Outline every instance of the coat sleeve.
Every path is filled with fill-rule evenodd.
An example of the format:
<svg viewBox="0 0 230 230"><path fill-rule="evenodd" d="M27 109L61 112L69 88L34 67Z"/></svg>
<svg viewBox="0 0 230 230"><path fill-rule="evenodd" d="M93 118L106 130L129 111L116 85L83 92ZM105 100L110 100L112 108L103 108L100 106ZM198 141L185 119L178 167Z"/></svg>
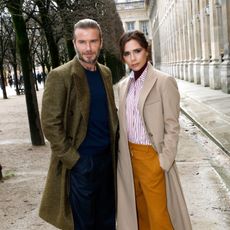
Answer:
<svg viewBox="0 0 230 230"><path fill-rule="evenodd" d="M68 137L64 126L64 120L66 116L65 112L67 104L67 88L65 85L64 78L59 75L58 71L53 70L49 74L47 79L42 101L42 108L41 115L42 127L45 135L51 146L52 152L67 168L71 169L76 163L79 158L79 154L77 154L75 149L72 146L70 137Z"/></svg>
<svg viewBox="0 0 230 230"><path fill-rule="evenodd" d="M167 77L164 83L162 90L163 113L164 125L164 137L163 142L162 151L159 155L161 166L164 170L168 171L171 167L176 158L177 148L179 136L180 127L179 123L180 101L180 96L178 90L177 84L174 78L170 77Z"/></svg>

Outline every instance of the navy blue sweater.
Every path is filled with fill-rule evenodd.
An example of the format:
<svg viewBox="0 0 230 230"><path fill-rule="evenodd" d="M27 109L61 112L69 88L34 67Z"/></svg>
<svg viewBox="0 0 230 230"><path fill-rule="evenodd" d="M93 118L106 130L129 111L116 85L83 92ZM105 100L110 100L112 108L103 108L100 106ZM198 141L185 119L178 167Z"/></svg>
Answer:
<svg viewBox="0 0 230 230"><path fill-rule="evenodd" d="M103 153L108 150L110 142L109 123L109 117L108 108L107 97L105 89L104 84L99 71L93 71L85 70L89 87L90 93L90 102L89 117L86 137L80 146L78 150L80 155L92 155L99 154Z"/></svg>

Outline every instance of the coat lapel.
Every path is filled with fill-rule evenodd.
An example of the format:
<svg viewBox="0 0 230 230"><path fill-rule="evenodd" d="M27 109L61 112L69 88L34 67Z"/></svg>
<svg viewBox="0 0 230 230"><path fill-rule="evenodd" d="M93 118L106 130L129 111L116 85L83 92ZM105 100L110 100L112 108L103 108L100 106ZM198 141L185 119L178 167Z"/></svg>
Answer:
<svg viewBox="0 0 230 230"><path fill-rule="evenodd" d="M117 118L116 107L114 99L113 89L112 86L111 77L107 71L103 71L103 67L102 69L99 63L97 65L98 70L99 69L104 85L107 97L108 107L109 111L110 123L113 130L112 133L116 131L117 127Z"/></svg>
<svg viewBox="0 0 230 230"><path fill-rule="evenodd" d="M90 98L90 94L86 76L83 68L75 56L74 62L75 61L73 69L73 73L74 81L76 89L77 96L79 100L81 113L83 118L86 123L88 123L89 112Z"/></svg>
<svg viewBox="0 0 230 230"><path fill-rule="evenodd" d="M122 127L123 127L126 138L127 136L126 118L126 100L129 87L131 83L131 81L129 77L128 76L126 80L125 78L125 82L121 85L119 99L119 118L121 123L123 123L119 126Z"/></svg>
<svg viewBox="0 0 230 230"><path fill-rule="evenodd" d="M107 97L108 102L108 106L112 106L110 105L112 104L116 105L114 103L113 94L113 90L111 86L112 86L111 79L111 78L107 72L103 71L102 67L101 69L99 62L97 65L97 69L98 68L102 78L104 85Z"/></svg>
<svg viewBox="0 0 230 230"><path fill-rule="evenodd" d="M157 79L156 73L155 72L153 68L150 63L148 63L148 67L146 79L144 80L144 84L141 90L138 102L138 108L140 112L140 113L143 117L143 110L144 104L148 95L153 87Z"/></svg>

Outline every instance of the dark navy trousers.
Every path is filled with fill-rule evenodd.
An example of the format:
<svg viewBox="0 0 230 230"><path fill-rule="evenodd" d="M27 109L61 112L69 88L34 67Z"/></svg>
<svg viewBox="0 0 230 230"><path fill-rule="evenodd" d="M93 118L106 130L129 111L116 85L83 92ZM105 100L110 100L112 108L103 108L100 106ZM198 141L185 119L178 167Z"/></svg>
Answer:
<svg viewBox="0 0 230 230"><path fill-rule="evenodd" d="M112 158L111 154L107 153L105 154L89 156L81 156L79 160L76 164L71 170L70 177L70 192L69 197L73 215L74 223L74 230L115 230L115 203L114 180L112 162Z"/></svg>

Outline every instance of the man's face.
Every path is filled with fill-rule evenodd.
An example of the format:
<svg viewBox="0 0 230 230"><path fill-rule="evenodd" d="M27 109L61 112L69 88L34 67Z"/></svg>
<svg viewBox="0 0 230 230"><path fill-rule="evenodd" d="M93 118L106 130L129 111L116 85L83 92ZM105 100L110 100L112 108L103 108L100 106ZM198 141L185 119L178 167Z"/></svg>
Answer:
<svg viewBox="0 0 230 230"><path fill-rule="evenodd" d="M74 36L75 40L73 41L75 49L78 54L79 60L85 63L90 65L94 65L96 62L100 52L101 46L102 48L102 43L100 39L100 35L98 30L93 28L88 28L84 29L80 28L77 28L75 31Z"/></svg>

